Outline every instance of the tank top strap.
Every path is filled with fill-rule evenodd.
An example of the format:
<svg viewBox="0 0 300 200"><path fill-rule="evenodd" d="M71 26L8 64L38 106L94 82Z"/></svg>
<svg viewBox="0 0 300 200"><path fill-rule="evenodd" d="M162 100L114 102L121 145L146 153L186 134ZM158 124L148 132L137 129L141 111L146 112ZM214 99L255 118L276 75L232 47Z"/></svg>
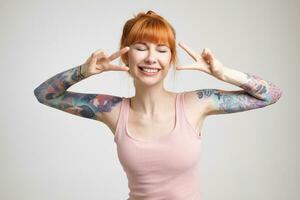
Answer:
<svg viewBox="0 0 300 200"><path fill-rule="evenodd" d="M115 142L125 133L123 133L125 129L125 124L127 119L129 106L128 102L129 100L128 98L122 97L121 105L120 106L120 110L118 118L115 133L114 140Z"/></svg>
<svg viewBox="0 0 300 200"><path fill-rule="evenodd" d="M176 109L177 114L176 114L178 121L178 123L183 123L185 119L184 120L185 115L184 108L184 92L180 92L178 95Z"/></svg>
<svg viewBox="0 0 300 200"><path fill-rule="evenodd" d="M188 119L187 116L185 109L185 101L184 96L186 92L181 92L180 94L178 110L179 122L182 128L184 128L186 130L190 129L188 130L190 131L184 131L186 132L190 135L196 136L197 139L200 139L200 135L197 131L191 124Z"/></svg>
<svg viewBox="0 0 300 200"><path fill-rule="evenodd" d="M188 124L188 126L190 125L187 118L185 110L185 100L184 98L185 92L181 92L179 95L178 104L178 116L179 122L182 127L186 127Z"/></svg>
<svg viewBox="0 0 300 200"><path fill-rule="evenodd" d="M176 125L178 126L181 121L182 121L181 110L181 103L182 93L177 93L176 96L176 107L175 105L176 113Z"/></svg>
<svg viewBox="0 0 300 200"><path fill-rule="evenodd" d="M124 128L126 124L126 122L128 122L129 113L130 107L130 98L126 98L124 104L124 111L123 109L124 115L124 121L125 119L124 124Z"/></svg>

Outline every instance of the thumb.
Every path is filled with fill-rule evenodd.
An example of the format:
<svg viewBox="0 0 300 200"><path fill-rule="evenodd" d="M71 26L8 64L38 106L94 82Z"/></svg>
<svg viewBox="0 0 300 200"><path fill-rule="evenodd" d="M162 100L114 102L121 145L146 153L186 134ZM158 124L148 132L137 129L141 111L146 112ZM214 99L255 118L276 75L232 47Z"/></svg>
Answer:
<svg viewBox="0 0 300 200"><path fill-rule="evenodd" d="M187 68L186 66L176 66L176 70L183 70Z"/></svg>
<svg viewBox="0 0 300 200"><path fill-rule="evenodd" d="M92 65L93 64L96 64L97 60L97 57L95 56L93 56L91 60Z"/></svg>

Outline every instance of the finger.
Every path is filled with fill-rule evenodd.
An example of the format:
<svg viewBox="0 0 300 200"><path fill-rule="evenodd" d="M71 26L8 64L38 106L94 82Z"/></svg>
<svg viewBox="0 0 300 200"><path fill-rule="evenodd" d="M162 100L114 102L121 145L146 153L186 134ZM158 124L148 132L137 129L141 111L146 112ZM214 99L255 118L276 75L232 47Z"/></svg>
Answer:
<svg viewBox="0 0 300 200"><path fill-rule="evenodd" d="M212 52L208 49L207 50L207 57L211 60L215 59L214 58L214 56Z"/></svg>
<svg viewBox="0 0 300 200"><path fill-rule="evenodd" d="M202 56L205 60L206 61L209 63L213 62L214 58L214 56L211 51L212 50L210 50L207 48L206 47L203 51Z"/></svg>
<svg viewBox="0 0 300 200"><path fill-rule="evenodd" d="M91 62L92 64L96 64L97 62L97 56L92 56L91 58Z"/></svg>
<svg viewBox="0 0 300 200"><path fill-rule="evenodd" d="M207 48L204 48L202 54L201 55L206 62L209 62L209 57L208 53Z"/></svg>
<svg viewBox="0 0 300 200"><path fill-rule="evenodd" d="M211 71L208 69L209 68L196 66L194 64L190 64L192 65L178 66L177 65L176 70L195 70L200 71L198 70L208 73Z"/></svg>
<svg viewBox="0 0 300 200"><path fill-rule="evenodd" d="M206 47L206 51L208 55L212 58L216 58L215 57L211 50L207 48Z"/></svg>
<svg viewBox="0 0 300 200"><path fill-rule="evenodd" d="M99 63L104 62L102 61L107 60L108 57L107 56L103 51L100 51L96 53L92 58L94 63L98 63L99 60Z"/></svg>
<svg viewBox="0 0 300 200"><path fill-rule="evenodd" d="M181 42L179 42L178 45L182 48L196 61L198 60L198 54L195 52L185 44Z"/></svg>
<svg viewBox="0 0 300 200"><path fill-rule="evenodd" d="M125 47L109 56L108 60L109 59L111 61L119 57L123 54L129 51L130 49L130 47L126 46L128 47Z"/></svg>
<svg viewBox="0 0 300 200"><path fill-rule="evenodd" d="M96 59L97 60L99 58L101 58L105 56L105 53L101 50L99 50L95 52L92 54L92 59Z"/></svg>
<svg viewBox="0 0 300 200"><path fill-rule="evenodd" d="M96 56L104 51L101 49L100 49L96 50L96 51L92 53L92 57Z"/></svg>
<svg viewBox="0 0 300 200"><path fill-rule="evenodd" d="M179 70L187 70L185 69L195 70L199 69L199 65L198 67L195 63L191 64L182 66L177 66L176 69Z"/></svg>
<svg viewBox="0 0 300 200"><path fill-rule="evenodd" d="M206 48L204 48L201 55L202 57L206 57L207 56L207 52Z"/></svg>
<svg viewBox="0 0 300 200"><path fill-rule="evenodd" d="M187 65L183 66L178 66L177 65L176 70L183 70L190 69L193 67L190 65Z"/></svg>
<svg viewBox="0 0 300 200"><path fill-rule="evenodd" d="M130 68L126 66L111 65L110 66L110 70L115 71L128 71Z"/></svg>

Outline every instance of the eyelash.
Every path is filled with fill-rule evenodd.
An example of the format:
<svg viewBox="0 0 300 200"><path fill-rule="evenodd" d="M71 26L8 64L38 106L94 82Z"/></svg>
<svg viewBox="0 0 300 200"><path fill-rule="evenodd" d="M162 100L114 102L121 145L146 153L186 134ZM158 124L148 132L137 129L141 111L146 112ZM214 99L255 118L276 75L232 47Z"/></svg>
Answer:
<svg viewBox="0 0 300 200"><path fill-rule="evenodd" d="M138 51L143 51L145 50L141 49L137 48ZM158 52L164 53L168 52L166 51L160 51Z"/></svg>

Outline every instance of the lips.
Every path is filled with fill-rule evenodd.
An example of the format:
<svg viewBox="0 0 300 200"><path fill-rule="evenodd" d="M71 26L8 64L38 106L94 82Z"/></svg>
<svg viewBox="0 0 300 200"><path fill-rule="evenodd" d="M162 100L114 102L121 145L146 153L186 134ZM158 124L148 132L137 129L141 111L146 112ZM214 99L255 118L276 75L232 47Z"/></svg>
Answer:
<svg viewBox="0 0 300 200"><path fill-rule="evenodd" d="M155 72L148 72L143 70L143 68L146 69L146 66L145 68L143 67L138 67L141 72L148 75L153 75L158 73L158 71L159 73L161 69L155 68L149 68L147 69L158 70Z"/></svg>
<svg viewBox="0 0 300 200"><path fill-rule="evenodd" d="M158 67L148 66L139 66L139 68L145 68L152 69L156 69L160 70L162 69Z"/></svg>
<svg viewBox="0 0 300 200"><path fill-rule="evenodd" d="M156 76L160 71L160 69L156 69L158 70L155 72L144 71L142 67L138 67L140 72L144 75L147 76Z"/></svg>

